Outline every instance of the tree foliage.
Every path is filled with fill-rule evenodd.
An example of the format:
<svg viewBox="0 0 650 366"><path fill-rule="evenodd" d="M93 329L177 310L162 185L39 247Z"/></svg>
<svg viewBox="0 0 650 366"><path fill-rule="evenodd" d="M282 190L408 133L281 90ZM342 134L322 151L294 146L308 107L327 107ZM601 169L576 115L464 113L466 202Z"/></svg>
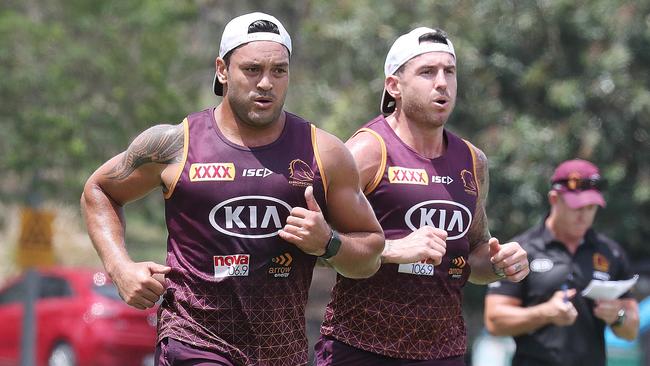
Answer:
<svg viewBox="0 0 650 366"><path fill-rule="evenodd" d="M38 176L37 187L21 184L3 188L3 196L22 198L31 194L31 189L40 189L46 197L59 197L66 200L79 197L82 182L100 162L122 150L128 140L138 131L157 121L175 120L179 111L199 93L190 87L180 90L170 83L180 84L187 75L184 69L193 67L194 60L181 57L181 45L187 22L194 14L193 7L172 2L162 7L155 1L121 2L54 1L45 3L34 1L17 1L4 4L0 19L0 86L2 135L1 156L2 167L19 182L29 182L34 175Z"/></svg>
<svg viewBox="0 0 650 366"><path fill-rule="evenodd" d="M231 17L254 9L273 13L285 23L294 40L288 108L344 139L366 121L378 114L385 55L395 37L419 25L439 27L449 32L457 49L459 73L459 101L447 126L484 150L490 159L491 184L488 210L492 232L504 240L540 220L547 209L546 196L553 167L563 160L579 156L597 163L610 183L607 208L598 214L598 227L630 249L633 254L649 254L644 238L650 237L650 203L650 72L650 3L624 0L566 1L425 1L379 2L366 0L254 1L126 1L112 2L11 0L3 2L0 14L0 165L5 173L0 189L2 200L24 200L37 189L47 198L75 203L86 178L99 164L120 151L140 131L155 123L177 123L189 112L218 103L210 90L214 61L222 28ZM143 205L142 216L161 223L159 197Z"/></svg>
<svg viewBox="0 0 650 366"><path fill-rule="evenodd" d="M296 63L290 105L343 138L378 113L380 96L383 86L383 64L387 50L398 35L421 25L443 28L450 34L457 50L459 71L459 100L448 126L483 149L490 158L491 180L489 214L492 231L504 240L542 219L547 209L546 197L553 168L563 160L579 157L596 162L609 182L608 207L598 215L598 227L621 242L635 254L650 253L643 240L649 233L646 223L650 221L650 101L648 63L650 55L650 5L632 1L526 1L418 1L396 2L350 1L311 1L301 20Z"/></svg>
<svg viewBox="0 0 650 366"><path fill-rule="evenodd" d="M259 9L277 16L288 29L294 42L288 108L345 140L353 131L379 113L385 55L396 37L419 25L446 29L455 44L458 60L459 93L456 108L447 127L480 147L489 157L491 177L488 210L492 234L504 241L542 219L547 210L546 195L553 168L563 160L579 157L595 162L609 181L608 206L598 214L597 228L624 244L635 261L649 256L650 247L644 243L650 235L650 51L650 2L627 0L543 0L531 1L497 0L468 1L274 0L127 0L103 2L76 0L4 0L0 6L0 201L23 202L39 198L76 206L86 178L103 162L123 150L137 133L156 123L178 123L186 114L219 103L210 90L222 27L234 16ZM164 254L164 229L161 197L154 194L128 210L127 242L135 259L160 259ZM465 296L470 335L476 334L481 324L482 287L468 286Z"/></svg>

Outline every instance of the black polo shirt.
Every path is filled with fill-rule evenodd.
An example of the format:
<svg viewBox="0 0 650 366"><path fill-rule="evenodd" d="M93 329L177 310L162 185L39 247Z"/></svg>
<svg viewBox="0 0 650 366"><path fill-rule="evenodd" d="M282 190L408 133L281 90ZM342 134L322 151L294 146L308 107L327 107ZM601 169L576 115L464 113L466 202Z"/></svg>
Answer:
<svg viewBox="0 0 650 366"><path fill-rule="evenodd" d="M490 284L487 294L499 294L520 298L524 307L536 305L549 300L555 291L562 289L563 284L576 289L577 293L572 301L579 314L574 325L563 327L548 324L532 333L514 338L517 346L512 365L575 365L604 366L606 362L604 338L605 323L593 315L594 300L582 297L580 293L592 279L607 280L624 280L632 277L627 257L621 247L614 241L590 229L574 255L569 252L563 244L554 239L543 223L514 238L527 251L530 267L530 273L523 281L516 283L501 281ZM629 293L622 296L629 297Z"/></svg>

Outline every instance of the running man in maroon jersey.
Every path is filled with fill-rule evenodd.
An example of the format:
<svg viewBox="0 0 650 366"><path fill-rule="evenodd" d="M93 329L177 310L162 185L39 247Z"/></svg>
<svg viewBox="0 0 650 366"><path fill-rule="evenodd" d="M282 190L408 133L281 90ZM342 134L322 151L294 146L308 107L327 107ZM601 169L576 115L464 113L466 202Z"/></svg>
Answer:
<svg viewBox="0 0 650 366"><path fill-rule="evenodd" d="M316 346L317 365L463 365L466 348L466 330L462 314L462 288L467 281L484 284L504 277L512 281L521 281L528 273L527 255L516 242L501 244L489 234L485 208L488 186L487 158L481 150L445 129L445 124L454 107L457 87L455 50L446 33L438 29L418 28L397 39L388 54L385 66L385 87L381 108L383 114L366 124L347 143L359 167L361 187L371 203L387 238L380 270L369 279L355 280L338 276L321 330L322 336Z"/></svg>
<svg viewBox="0 0 650 366"><path fill-rule="evenodd" d="M364 279L379 269L384 237L370 206L360 189L354 160L341 141L297 116L283 110L288 85L291 38L277 18L261 13L251 13L233 19L225 27L216 64L214 92L224 98L217 107L191 114L179 125L157 125L141 133L125 151L111 159L92 174L85 187L81 202L90 236L105 267L127 303L139 309L152 307L162 294L163 299L159 313L156 365L306 365L308 352L304 314L314 264L319 257L327 261L343 276ZM168 236L166 265L131 260L125 247L123 206L159 187L164 195Z"/></svg>

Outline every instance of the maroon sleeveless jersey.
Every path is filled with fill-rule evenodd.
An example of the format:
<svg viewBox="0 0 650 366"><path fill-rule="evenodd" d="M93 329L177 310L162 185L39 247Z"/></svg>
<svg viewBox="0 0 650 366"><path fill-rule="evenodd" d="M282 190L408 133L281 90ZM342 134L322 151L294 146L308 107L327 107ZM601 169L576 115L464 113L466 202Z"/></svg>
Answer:
<svg viewBox="0 0 650 366"><path fill-rule="evenodd" d="M227 140L218 128L212 108L188 116L183 123L185 127L185 147L183 168L166 198L166 221L168 229L167 264L173 269L167 276L168 289L163 297L159 317L159 340L167 337L227 355L235 362L244 365L306 364L308 355L304 312L316 257L307 254L278 236L292 207L307 207L304 197L305 186L313 185L318 204L325 209L324 191L315 141L315 127L294 115L287 113L285 126L279 138L269 145L252 148L237 145Z"/></svg>
<svg viewBox="0 0 650 366"><path fill-rule="evenodd" d="M384 264L372 278L355 280L338 276L321 330L323 334L363 350L401 359L441 359L465 354L466 345L466 331L461 309L462 289L471 272L467 260L470 248L466 235L474 215L478 193L473 152L466 142L448 131L444 132L447 148L444 155L434 159L423 158L401 140L383 117L379 116L367 124L358 132L371 133L382 143L382 160L376 180L365 192L385 233L386 239L401 239L426 224L448 231L447 248L441 264L437 266L423 262L407 264Z"/></svg>

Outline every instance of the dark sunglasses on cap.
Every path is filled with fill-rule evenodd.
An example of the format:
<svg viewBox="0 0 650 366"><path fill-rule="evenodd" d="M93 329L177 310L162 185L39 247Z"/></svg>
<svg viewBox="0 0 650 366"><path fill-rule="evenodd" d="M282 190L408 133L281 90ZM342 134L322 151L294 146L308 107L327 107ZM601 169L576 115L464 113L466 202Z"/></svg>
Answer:
<svg viewBox="0 0 650 366"><path fill-rule="evenodd" d="M560 189L564 188L570 191L580 191L594 189L601 191L605 190L607 186L607 183L605 179L598 177L594 177L590 178L575 178L563 179L552 182L552 189Z"/></svg>

